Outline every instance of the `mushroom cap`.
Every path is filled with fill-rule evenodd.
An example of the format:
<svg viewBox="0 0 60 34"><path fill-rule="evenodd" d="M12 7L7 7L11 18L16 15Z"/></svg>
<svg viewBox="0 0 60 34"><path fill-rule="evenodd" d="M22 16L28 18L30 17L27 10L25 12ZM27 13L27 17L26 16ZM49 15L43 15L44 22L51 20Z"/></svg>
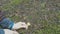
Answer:
<svg viewBox="0 0 60 34"><path fill-rule="evenodd" d="M29 27L31 25L29 21L27 24Z"/></svg>

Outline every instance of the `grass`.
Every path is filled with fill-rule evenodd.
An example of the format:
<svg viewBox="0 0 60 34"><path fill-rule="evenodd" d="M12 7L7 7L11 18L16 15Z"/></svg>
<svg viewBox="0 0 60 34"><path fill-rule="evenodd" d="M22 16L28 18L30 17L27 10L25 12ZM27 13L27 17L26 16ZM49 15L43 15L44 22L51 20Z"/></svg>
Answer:
<svg viewBox="0 0 60 34"><path fill-rule="evenodd" d="M13 21L18 22L18 21L25 21L25 22L30 22L31 23L31 25L28 30L18 30L19 33L21 34L60 34L60 10L59 10L60 8L59 7L60 5L59 5L58 0L57 0L54 2L54 0L51 1L51 0L49 1L47 0L47 1L41 0L39 1L39 0L11 0L10 3L7 3L6 4L2 6L2 10L8 12L8 14L5 15L8 15L9 18L11 18ZM11 14L13 15L14 14L15 16L12 17L9 17ZM16 16L17 13L18 15ZM10 14L10 12L12 13ZM21 18L20 16L22 16ZM18 7L16 8L16 7ZM57 1L57 2L56 1ZM20 7L20 8L19 8ZM9 14L9 15L8 14ZM27 17L26 17L27 16Z"/></svg>

